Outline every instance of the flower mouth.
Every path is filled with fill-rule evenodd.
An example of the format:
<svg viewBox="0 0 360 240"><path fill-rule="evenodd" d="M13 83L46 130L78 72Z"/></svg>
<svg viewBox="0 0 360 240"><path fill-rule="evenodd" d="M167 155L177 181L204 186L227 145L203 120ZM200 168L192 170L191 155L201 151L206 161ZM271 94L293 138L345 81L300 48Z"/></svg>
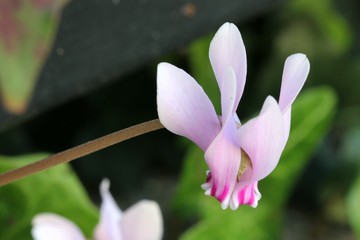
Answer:
<svg viewBox="0 0 360 240"><path fill-rule="evenodd" d="M241 161L237 176L237 182L240 182L241 177L246 170L250 167L252 168L252 162L248 154L242 149L241 150Z"/></svg>
<svg viewBox="0 0 360 240"><path fill-rule="evenodd" d="M235 198L240 200L234 200L243 203L248 202L252 206L254 202L254 197L253 194L255 189L251 190L251 186L243 186L244 180L246 182L249 176L245 176L249 170L252 171L253 165L250 157L241 147L240 149L241 155L241 159L239 168L234 171L238 170L237 171L236 179L237 180L233 179L233 187L229 187L231 184L228 182L221 193L217 192L218 188L218 184L210 169L206 173L207 177L205 183L200 186L205 190L205 195L209 195L213 196L222 203L222 208L225 209L229 205L236 205L235 210L239 204L230 203L231 199ZM253 196L248 199L250 201L246 201L242 198L248 198L249 196ZM239 186L242 186L240 189Z"/></svg>
<svg viewBox="0 0 360 240"><path fill-rule="evenodd" d="M254 182L248 185L246 182L248 177L247 171L251 171L253 167L251 159L247 153L241 148L241 161L236 178L235 187L230 189L229 188L229 184L225 186L221 194L216 194L218 186L215 179L210 170L206 171L207 177L205 183L200 186L205 190L205 195L214 196L221 204L221 208L226 209L229 205L232 210L237 209L241 205L246 204L252 207L256 207L261 197L260 193L257 186L257 182Z"/></svg>

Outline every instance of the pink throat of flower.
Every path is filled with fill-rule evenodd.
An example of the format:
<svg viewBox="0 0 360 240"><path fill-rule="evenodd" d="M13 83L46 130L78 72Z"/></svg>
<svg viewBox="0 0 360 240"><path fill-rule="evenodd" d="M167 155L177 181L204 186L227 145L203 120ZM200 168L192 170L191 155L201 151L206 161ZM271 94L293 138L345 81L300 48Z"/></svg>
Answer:
<svg viewBox="0 0 360 240"><path fill-rule="evenodd" d="M257 203L261 196L258 190L257 186L257 182L245 185L241 182L241 178L244 172L248 169L253 167L251 160L248 154L243 150L241 150L241 162L235 184L234 188L231 191L227 183L219 194L217 184L210 170L206 171L207 177L205 183L201 186L205 191L205 195L210 195L216 198L221 204L223 209L226 209L229 205L233 210L237 209L239 205L249 205L253 207L257 207Z"/></svg>

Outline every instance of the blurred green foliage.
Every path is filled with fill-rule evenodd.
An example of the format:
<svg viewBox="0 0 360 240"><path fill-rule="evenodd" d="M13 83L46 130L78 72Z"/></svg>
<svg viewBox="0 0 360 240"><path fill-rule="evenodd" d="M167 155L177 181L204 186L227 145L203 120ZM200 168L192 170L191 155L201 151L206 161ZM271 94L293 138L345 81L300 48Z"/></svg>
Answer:
<svg viewBox="0 0 360 240"><path fill-rule="evenodd" d="M59 214L72 220L82 229L86 236L91 236L95 225L98 219L98 210L91 202L78 179L66 163L31 176L0 188L0 231L2 240L25 239L30 239L31 224L31 220L36 214L44 212L50 212ZM0 156L0 172L4 172L24 165L46 157L46 154L34 154L15 157L10 157Z"/></svg>
<svg viewBox="0 0 360 240"><path fill-rule="evenodd" d="M219 114L221 113L221 109L220 92L209 59L209 46L213 36L205 37L191 44L189 48L189 65L190 71L192 75L198 82L202 87L209 97L213 104L217 113Z"/></svg>
<svg viewBox="0 0 360 240"><path fill-rule="evenodd" d="M0 4L0 20L1 24L0 31L0 90L2 99L2 103L8 111L19 114L25 111L41 69L52 46L59 22L60 18L60 14L67 0L45 1L36 1L22 0L18 1L8 0L3 0Z"/></svg>
<svg viewBox="0 0 360 240"><path fill-rule="evenodd" d="M360 143L360 127L356 127L351 129L346 135L342 151L346 161L350 161L351 162L356 161L351 166L356 167L358 176L352 184L348 193L346 197L346 212L349 219L349 223L356 234L357 238L360 239L360 207L359 203L360 199L360 147L359 149Z"/></svg>
<svg viewBox="0 0 360 240"><path fill-rule="evenodd" d="M334 1L328 0L319 0L315 2L310 0L294 0L289 2L287 9L284 13L289 18L288 25L284 28L283 33L280 35L279 50L293 49L296 46L303 46L307 53L312 56L320 51L324 54L331 54L336 55L343 54L350 48L353 37L350 26L342 15L337 10L334 5ZM307 41L303 41L307 37L311 37ZM299 34L289 34L290 32ZM311 47L308 49L305 47Z"/></svg>
<svg viewBox="0 0 360 240"><path fill-rule="evenodd" d="M349 218L349 221L351 225L357 236L357 239L360 239L360 207L359 203L360 197L360 174L354 182L352 188L351 188L347 197L346 206L347 214Z"/></svg>

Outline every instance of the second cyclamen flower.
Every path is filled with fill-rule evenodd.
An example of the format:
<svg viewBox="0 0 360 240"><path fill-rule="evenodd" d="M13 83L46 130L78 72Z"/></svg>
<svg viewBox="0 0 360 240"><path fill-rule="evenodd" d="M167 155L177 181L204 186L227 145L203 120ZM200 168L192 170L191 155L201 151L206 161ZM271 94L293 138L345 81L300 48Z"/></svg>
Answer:
<svg viewBox="0 0 360 240"><path fill-rule="evenodd" d="M159 119L164 126L173 133L186 137L198 145L205 153L205 159L209 168L206 181L202 186L206 194L216 197L221 203L222 208L226 209L229 205L233 209L237 209L239 205L246 204L256 207L261 196L257 186L259 181L271 173L277 165L288 138L290 129L291 106L306 80L310 67L307 57L303 54L296 54L289 56L285 63L279 101L278 103L271 95L267 97L258 116L242 124L235 113L244 90L246 78L246 53L240 32L234 24L225 23L218 31L211 42L209 56L221 93L221 102L222 116L218 117L211 102L199 84L186 72L168 63L160 63L158 67L157 84L157 99Z"/></svg>
<svg viewBox="0 0 360 240"><path fill-rule="evenodd" d="M93 239L96 240L161 240L163 233L163 223L160 208L156 202L147 200L142 200L123 212L117 205L115 200L109 191L110 182L106 179L101 182L100 190L102 201L100 209L100 219L95 229ZM54 213L42 213L36 215L33 219L32 235L35 240L85 240L87 239L76 225L72 221Z"/></svg>

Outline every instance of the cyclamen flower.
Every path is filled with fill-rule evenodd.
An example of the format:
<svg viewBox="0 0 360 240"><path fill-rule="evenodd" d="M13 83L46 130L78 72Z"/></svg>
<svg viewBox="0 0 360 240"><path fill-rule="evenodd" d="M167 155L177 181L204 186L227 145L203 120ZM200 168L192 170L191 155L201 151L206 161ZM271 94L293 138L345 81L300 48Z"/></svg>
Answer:
<svg viewBox="0 0 360 240"><path fill-rule="evenodd" d="M100 209L100 221L96 227L94 233L94 240L159 240L162 238L163 230L163 223L160 208L156 202L147 200L142 200L123 212L119 209L115 201L109 191L109 180L103 180L100 187L100 191L102 199L102 203ZM35 240L86 240L86 238L78 227L71 221L59 215L51 213L43 213L35 216L32 221L33 225L32 231L32 235Z"/></svg>
<svg viewBox="0 0 360 240"><path fill-rule="evenodd" d="M202 186L206 195L211 195L220 201L223 210L230 206L234 211L240 205L245 204L256 207L261 196L258 187L258 181L264 178L272 172L277 165L282 152L288 139L290 128L291 106L306 80L310 67L307 57L303 54L295 54L288 57L285 63L280 93L279 103L271 96L267 97L258 116L242 125L236 114L236 110L243 93L246 77L247 62L245 49L240 32L234 24L224 23L215 35L210 45L209 56L221 94L221 103L222 115L219 119L211 102L199 84L186 72L168 63L162 63L158 64L157 81L157 101L159 118L161 122L169 131L188 138L200 147L205 153L205 159L209 169L206 181Z"/></svg>

